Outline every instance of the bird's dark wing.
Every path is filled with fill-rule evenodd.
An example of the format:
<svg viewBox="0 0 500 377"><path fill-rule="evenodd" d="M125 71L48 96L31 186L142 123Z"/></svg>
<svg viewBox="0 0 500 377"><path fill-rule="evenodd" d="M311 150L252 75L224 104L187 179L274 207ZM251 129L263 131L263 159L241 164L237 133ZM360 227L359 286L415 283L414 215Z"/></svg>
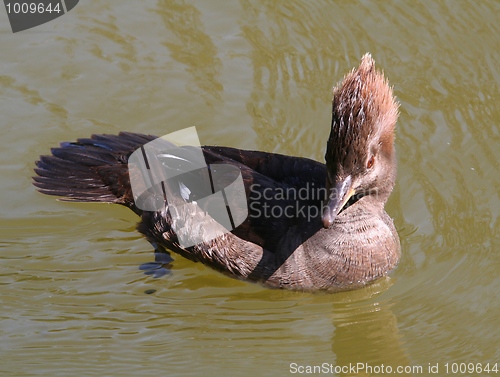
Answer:
<svg viewBox="0 0 500 377"><path fill-rule="evenodd" d="M324 165L313 160L270 153L209 146L202 147L204 162L210 169L199 169L199 149L192 147L177 147L167 142L159 145L157 155L147 163L148 168L177 173L180 175L156 191L147 184L148 175L139 169L129 170L129 157L144 145L158 139L154 136L123 132L118 135L96 135L73 142L61 143L60 147L51 150L52 156L41 156L35 169L34 185L44 194L60 196L62 200L73 201L118 203L127 206L141 216L144 212L159 212L154 216L145 216L153 220L163 213L162 227L157 224L143 224L142 228L155 226L159 230L169 228L170 216L153 205L163 207L168 196L172 203L199 201L211 193L219 191L235 181L235 170L241 174L245 193L243 205L232 209L233 218L241 220L232 232L242 239L272 250L291 227L310 221L319 221L321 202L325 195L326 170ZM153 208L141 207L133 196L131 180L152 190L153 194L146 197Z"/></svg>

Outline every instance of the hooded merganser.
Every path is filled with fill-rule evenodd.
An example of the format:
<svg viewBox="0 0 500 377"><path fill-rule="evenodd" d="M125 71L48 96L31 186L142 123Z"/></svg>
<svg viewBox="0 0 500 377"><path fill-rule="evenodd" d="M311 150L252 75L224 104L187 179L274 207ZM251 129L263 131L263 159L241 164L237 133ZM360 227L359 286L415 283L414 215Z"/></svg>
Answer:
<svg viewBox="0 0 500 377"><path fill-rule="evenodd" d="M118 135L96 135L52 149L52 156L41 156L35 169L34 185L44 194L60 196L61 200L117 203L129 207L142 218L137 228L158 250L173 251L194 261L198 261L233 277L261 283L269 287L308 291L319 290L339 291L359 288L385 275L397 264L400 254L399 238L392 220L383 208L395 184L396 166L394 143L395 126L398 116L398 104L383 74L376 71L372 57L366 53L357 69L353 69L334 89L331 132L328 141L324 164L309 159L255 151L213 146L201 147L207 164L225 163L238 168L243 179L248 207L248 217L232 231L190 247L182 247L172 225L172 218L167 201L159 211L140 210L134 201L127 162L130 155L137 149L156 138L155 136L123 132ZM209 227L196 230L211 233Z"/></svg>

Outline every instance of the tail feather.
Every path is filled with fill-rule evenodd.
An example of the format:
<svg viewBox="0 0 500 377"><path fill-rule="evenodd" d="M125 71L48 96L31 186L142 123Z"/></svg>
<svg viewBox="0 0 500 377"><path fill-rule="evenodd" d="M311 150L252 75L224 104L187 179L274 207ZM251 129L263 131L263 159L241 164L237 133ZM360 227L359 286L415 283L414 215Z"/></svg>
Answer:
<svg viewBox="0 0 500 377"><path fill-rule="evenodd" d="M126 205L137 213L141 213L134 205L127 164L129 156L139 147L156 138L156 136L122 132L118 135L93 135L89 138L79 139L75 142L67 142L61 143L59 148L52 148L52 156L41 156L34 169L37 176L33 177L33 183L39 192L49 195L60 196L63 201L97 202L116 203Z"/></svg>

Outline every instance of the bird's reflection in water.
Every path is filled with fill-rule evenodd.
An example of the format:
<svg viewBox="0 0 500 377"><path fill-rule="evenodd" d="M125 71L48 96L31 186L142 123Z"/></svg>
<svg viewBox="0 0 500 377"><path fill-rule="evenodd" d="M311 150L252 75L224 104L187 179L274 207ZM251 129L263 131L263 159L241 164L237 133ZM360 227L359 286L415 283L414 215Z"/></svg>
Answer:
<svg viewBox="0 0 500 377"><path fill-rule="evenodd" d="M343 367L341 376L363 376L382 375L396 373L400 375L412 375L404 372L411 364L403 346L404 342L398 328L397 319L392 310L390 300L381 300L381 294L389 288L393 281L390 277L385 277L374 284L357 291L342 293L335 295L335 301L333 307L333 315L334 335L332 341L332 350L336 358L335 362L336 368Z"/></svg>

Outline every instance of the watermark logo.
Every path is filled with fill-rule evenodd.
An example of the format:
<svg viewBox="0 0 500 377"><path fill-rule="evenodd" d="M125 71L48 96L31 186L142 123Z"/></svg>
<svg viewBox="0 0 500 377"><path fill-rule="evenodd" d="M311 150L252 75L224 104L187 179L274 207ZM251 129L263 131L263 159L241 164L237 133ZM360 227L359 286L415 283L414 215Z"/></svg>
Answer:
<svg viewBox="0 0 500 377"><path fill-rule="evenodd" d="M4 3L13 33L32 28L53 20L65 14L75 7L78 4L79 0L61 0L57 1L51 0L39 0L35 1L15 0L4 0Z"/></svg>
<svg viewBox="0 0 500 377"><path fill-rule="evenodd" d="M145 211L169 211L171 218L171 225L178 238L180 246L184 248L208 241L227 233L234 229L248 217L247 200L242 175L238 167L229 164L219 163L207 165L195 127L191 127L165 135L146 144L132 153L128 161L129 174L135 205Z"/></svg>

